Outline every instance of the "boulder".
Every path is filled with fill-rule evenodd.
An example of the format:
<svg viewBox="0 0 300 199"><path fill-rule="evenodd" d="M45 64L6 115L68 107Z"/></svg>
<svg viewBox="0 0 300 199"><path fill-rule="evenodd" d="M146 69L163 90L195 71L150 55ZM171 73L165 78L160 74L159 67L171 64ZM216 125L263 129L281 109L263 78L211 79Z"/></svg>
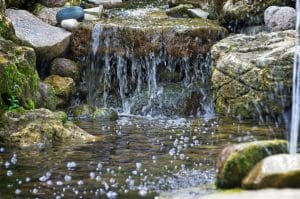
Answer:
<svg viewBox="0 0 300 199"><path fill-rule="evenodd" d="M91 135L87 133L83 130L71 122L67 121L67 115L63 112L52 112L46 109L37 109L32 111L27 111L21 110L13 112L8 112L3 115L1 119L0 128L0 138L1 140L10 144L15 144L22 147L34 145L39 144L51 145L57 142L65 142L69 141L84 142L88 142L97 141L101 139L100 137Z"/></svg>
<svg viewBox="0 0 300 199"><path fill-rule="evenodd" d="M271 155L276 154L283 153L287 153L287 142L284 140L273 140L271 141L258 141L254 142L231 145L223 149L219 156L217 160L217 174L216 183L217 187L222 188L230 188L241 187L242 181L248 174L255 165L264 158Z"/></svg>
<svg viewBox="0 0 300 199"><path fill-rule="evenodd" d="M241 34L233 35L224 39L212 47L212 56L213 68L212 81L215 98L215 103L216 111L222 115L228 115L243 118L257 118L261 119L265 118L273 119L281 115L290 107L291 103L292 71L294 56L295 31L285 31L283 32L263 33L252 36L248 36Z"/></svg>
<svg viewBox="0 0 300 199"><path fill-rule="evenodd" d="M8 108L12 105L9 99L16 98L18 101L19 105L28 108L34 108L35 103L38 91L38 87L39 77L36 70L36 59L34 51L32 48L17 45L9 40L5 40L0 38L0 47L1 51L0 58L0 109Z"/></svg>
<svg viewBox="0 0 300 199"><path fill-rule="evenodd" d="M231 191L221 193L217 193L201 197L201 199L264 199L268 198L277 199L298 199L300 194L300 190L292 189L263 189L265 190L251 191L235 191L229 192Z"/></svg>
<svg viewBox="0 0 300 199"><path fill-rule="evenodd" d="M256 0L247 1L243 0L223 0L224 4L223 3L222 9L219 13L219 18L225 26L226 25L232 31L237 32L240 28L244 26L259 25L263 23L264 19L264 13L265 9L272 5L281 6L286 6L294 4L293 0L284 0L286 1L278 0L266 0L262 1Z"/></svg>
<svg viewBox="0 0 300 199"><path fill-rule="evenodd" d="M80 23L75 19L67 19L62 21L61 22L61 27L69 31L73 31L77 28L79 27Z"/></svg>
<svg viewBox="0 0 300 199"><path fill-rule="evenodd" d="M71 108L70 113L70 114L72 117L86 119L91 118L91 117L95 110L93 107L87 104L81 104Z"/></svg>
<svg viewBox="0 0 300 199"><path fill-rule="evenodd" d="M250 189L275 188L300 188L300 183L299 185L300 177L300 154L295 155L283 154L279 154L281 155L276 155L268 157L264 159L255 166L243 181L243 188Z"/></svg>
<svg viewBox="0 0 300 199"><path fill-rule="evenodd" d="M54 27L44 22L28 12L24 10L7 9L6 13L9 19L11 20L16 32L16 36L25 43L33 47L37 55L37 59L40 60L48 61L56 57L63 55L67 51L69 46L71 33L66 31L63 29L56 27Z"/></svg>
<svg viewBox="0 0 300 199"><path fill-rule="evenodd" d="M189 17L189 13L188 9L190 9L194 8L193 5L189 4L181 4L175 7L173 7L166 11L166 14L171 17L181 18L184 17L182 18L187 18Z"/></svg>
<svg viewBox="0 0 300 199"><path fill-rule="evenodd" d="M78 21L82 21L84 18L84 11L81 7L77 6L69 6L71 7L66 7L60 10L56 15L56 19L58 22L59 23L64 20L69 19L76 19Z"/></svg>
<svg viewBox="0 0 300 199"><path fill-rule="evenodd" d="M62 77L58 75L51 75L44 80L44 83L46 83L50 84L54 88L56 95L65 101L68 101L71 95L74 93L75 89L75 83L73 79L69 77Z"/></svg>
<svg viewBox="0 0 300 199"><path fill-rule="evenodd" d="M267 8L264 13L264 21L266 25L271 32L275 31L279 31L291 29L295 29L296 19L296 11L294 8L290 7L285 7L271 6Z"/></svg>
<svg viewBox="0 0 300 199"><path fill-rule="evenodd" d="M93 113L91 117L94 120L101 121L105 120L109 120L113 121L118 119L118 113L114 110L111 108L97 108Z"/></svg>
<svg viewBox="0 0 300 199"><path fill-rule="evenodd" d="M40 19L44 22L50 24L48 25L56 26L58 23L56 19L56 14L63 8L59 7L55 7L51 8L40 6L36 6L36 9L34 10L34 14Z"/></svg>
<svg viewBox="0 0 300 199"><path fill-rule="evenodd" d="M57 99L54 88L49 84L47 83L40 82L39 85L39 91L37 99L37 108L45 108L49 109L53 111L55 110L58 102Z"/></svg>
<svg viewBox="0 0 300 199"><path fill-rule="evenodd" d="M76 81L77 80L79 79L80 75L80 69L76 62L73 61L69 59L63 58L57 58L53 60L50 66L50 74L53 75L58 75L64 77L69 77Z"/></svg>

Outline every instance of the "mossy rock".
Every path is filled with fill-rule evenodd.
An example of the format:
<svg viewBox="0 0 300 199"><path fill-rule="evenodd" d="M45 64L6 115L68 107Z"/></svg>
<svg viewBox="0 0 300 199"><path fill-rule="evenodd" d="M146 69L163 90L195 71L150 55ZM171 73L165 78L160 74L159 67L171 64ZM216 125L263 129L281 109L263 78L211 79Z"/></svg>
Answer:
<svg viewBox="0 0 300 199"><path fill-rule="evenodd" d="M181 4L177 6L170 9L166 12L167 15L171 17L182 18L188 18L189 16L188 8L189 9L195 8L194 7L194 6L190 4Z"/></svg>
<svg viewBox="0 0 300 199"><path fill-rule="evenodd" d="M57 100L56 94L54 89L51 85L46 83L40 82L39 85L39 93L37 99L37 108L45 108L49 109L53 111L55 110L58 103L58 98Z"/></svg>
<svg viewBox="0 0 300 199"><path fill-rule="evenodd" d="M72 117L79 118L90 118L94 112L96 110L93 107L87 104L80 104L80 105L73 107L70 112Z"/></svg>
<svg viewBox="0 0 300 199"><path fill-rule="evenodd" d="M0 109L8 108L11 105L9 101L11 98L15 98L19 103L19 105L24 107L30 109L34 108L38 91L39 77L35 67L36 61L34 50L31 48L19 46L8 40L0 39L0 49L1 47L0 59Z"/></svg>
<svg viewBox="0 0 300 199"><path fill-rule="evenodd" d="M271 141L257 141L255 142L238 144L229 146L222 150L218 158L217 163L217 171L216 186L220 188L230 188L241 187L243 178L247 175L256 164L264 158L271 155L276 154L283 153L287 153L287 141L283 140L273 140Z"/></svg>
<svg viewBox="0 0 300 199"><path fill-rule="evenodd" d="M281 155L276 155L268 157L259 162L251 171L248 175L243 181L243 188L250 189L274 188L300 188L300 183L299 185L300 177L300 155L280 154Z"/></svg>
<svg viewBox="0 0 300 199"><path fill-rule="evenodd" d="M109 120L113 121L118 119L118 115L116 111L110 108L100 108L96 109L94 113L92 115L91 119L96 120L102 121L103 120Z"/></svg>

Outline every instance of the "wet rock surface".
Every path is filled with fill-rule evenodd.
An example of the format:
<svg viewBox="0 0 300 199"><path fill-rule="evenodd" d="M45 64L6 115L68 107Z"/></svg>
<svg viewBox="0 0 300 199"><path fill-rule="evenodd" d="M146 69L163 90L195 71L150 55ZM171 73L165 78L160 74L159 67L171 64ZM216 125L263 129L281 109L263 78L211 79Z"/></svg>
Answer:
<svg viewBox="0 0 300 199"><path fill-rule="evenodd" d="M68 141L77 141L81 142L94 141L101 139L99 137L93 136L87 133L83 130L72 123L67 121L67 115L63 112L52 112L46 109L38 109L31 111L9 112L5 113L1 119L0 134L1 140L14 144L21 146L28 146L36 144L40 144L51 145L57 142Z"/></svg>
<svg viewBox="0 0 300 199"><path fill-rule="evenodd" d="M243 181L243 187L247 189L251 189L274 188L300 188L299 182L300 178L300 155L280 154L282 155L276 155L268 157L264 159L255 166Z"/></svg>
<svg viewBox="0 0 300 199"><path fill-rule="evenodd" d="M219 156L217 160L217 174L216 183L217 187L224 188L230 188L241 187L244 177L246 177L251 170L258 162L264 158L273 154L287 153L287 142L283 140L275 140L273 141L261 141L249 143L245 143L229 146L223 149Z"/></svg>
<svg viewBox="0 0 300 199"><path fill-rule="evenodd" d="M228 37L215 45L212 49L213 69L212 82L215 95L215 99L216 111L223 115L229 115L244 118L261 118L265 117L274 118L281 114L290 107L291 101L292 70L294 53L294 31L284 31L273 33L263 33L253 36L248 36L240 34Z"/></svg>
<svg viewBox="0 0 300 199"><path fill-rule="evenodd" d="M63 58L56 58L51 62L50 69L50 74L53 75L58 75L64 77L69 77L73 79L74 80L78 80L80 75L80 69L76 62L73 61L69 59Z"/></svg>
<svg viewBox="0 0 300 199"><path fill-rule="evenodd" d="M37 56L37 60L50 60L56 57L60 56L66 52L69 46L70 38L71 34L63 29L56 27L50 25L45 23L33 15L26 11L22 10L7 9L6 13L8 17L12 22L16 32L16 36L26 44L30 45L35 49ZM55 37L52 36L55 35Z"/></svg>

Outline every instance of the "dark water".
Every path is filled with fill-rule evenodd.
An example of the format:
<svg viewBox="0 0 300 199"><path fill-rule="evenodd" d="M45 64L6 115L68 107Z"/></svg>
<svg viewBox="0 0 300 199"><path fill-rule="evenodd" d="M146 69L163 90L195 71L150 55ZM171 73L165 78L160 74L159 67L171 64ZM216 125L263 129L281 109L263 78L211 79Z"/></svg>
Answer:
<svg viewBox="0 0 300 199"><path fill-rule="evenodd" d="M226 144L265 139L284 138L284 129L270 125L260 126L251 122L237 123L233 121L218 119L207 120L203 119L149 119L133 117L121 117L117 122L99 122L77 121L78 125L92 134L103 136L103 141L99 142L79 145L72 143L55 145L51 148L41 149L20 149L9 146L0 146L0 156L3 160L0 169L0 198L138 198L154 198L162 191L169 191L189 187L203 185L203 193L208 193L214 191L209 184L213 184L215 173L214 167L217 155Z"/></svg>

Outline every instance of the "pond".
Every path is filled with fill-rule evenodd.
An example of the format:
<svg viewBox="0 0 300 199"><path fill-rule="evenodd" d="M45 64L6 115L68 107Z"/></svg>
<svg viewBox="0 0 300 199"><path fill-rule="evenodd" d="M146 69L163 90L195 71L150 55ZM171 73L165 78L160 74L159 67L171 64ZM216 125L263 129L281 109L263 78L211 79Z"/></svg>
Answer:
<svg viewBox="0 0 300 199"><path fill-rule="evenodd" d="M277 125L271 124L260 125L250 121L237 121L220 118L207 119L203 118L151 118L132 116L122 116L116 121L97 122L87 121L75 121L79 126L91 134L103 136L103 141L85 144L63 143L50 147L25 148L21 149L10 146L0 146L0 160L3 159L0 170L0 198L142 198L156 198L161 192L199 186L202 194L214 192L215 164L218 154L223 147L229 143L247 142L255 140L285 138L285 129Z"/></svg>

